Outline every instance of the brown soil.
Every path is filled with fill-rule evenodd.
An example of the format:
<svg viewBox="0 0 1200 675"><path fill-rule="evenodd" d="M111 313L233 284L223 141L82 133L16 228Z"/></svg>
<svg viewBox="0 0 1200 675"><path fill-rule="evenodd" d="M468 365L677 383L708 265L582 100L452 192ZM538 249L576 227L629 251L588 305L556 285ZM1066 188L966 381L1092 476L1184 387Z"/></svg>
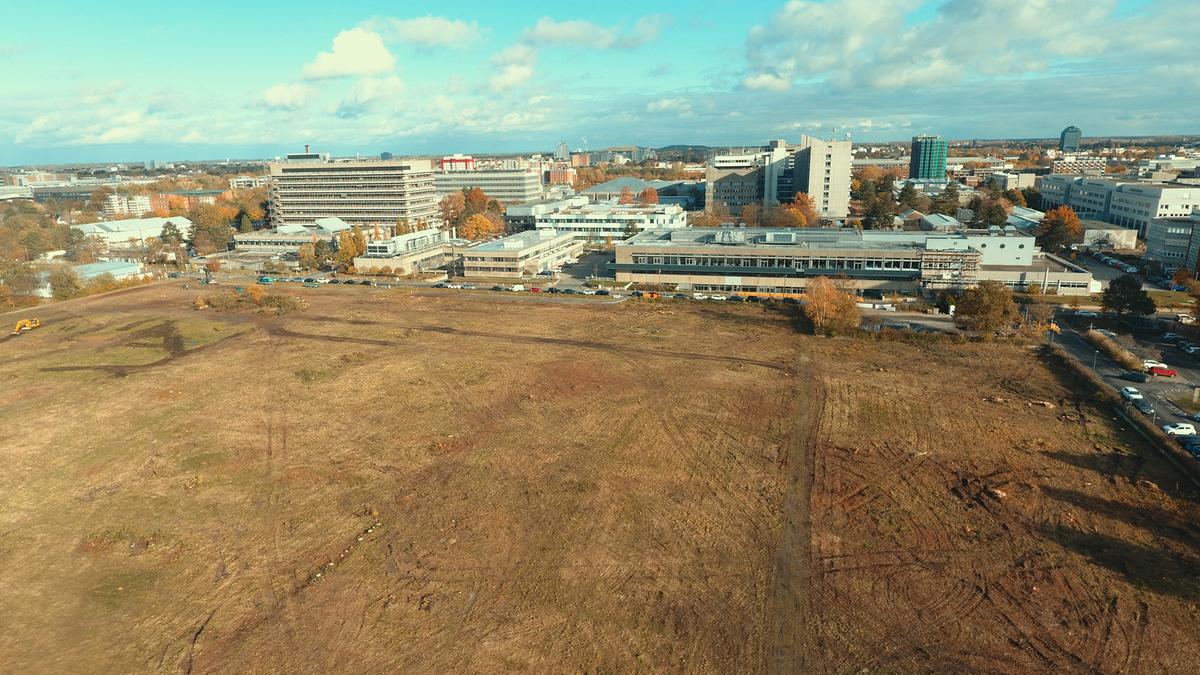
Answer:
<svg viewBox="0 0 1200 675"><path fill-rule="evenodd" d="M354 289L297 289L311 309L283 317L191 311L195 291L161 286L40 310L43 327L0 346L0 446L6 450L0 469L0 671L558 672L564 671L843 672L1196 672L1200 587L1200 501L1169 466L1073 392L1027 349L1007 345L901 344L819 339L796 335L787 316L759 307L636 302L610 304ZM252 330L189 348L178 327L199 318ZM158 353L143 366L102 362L114 346Z"/></svg>

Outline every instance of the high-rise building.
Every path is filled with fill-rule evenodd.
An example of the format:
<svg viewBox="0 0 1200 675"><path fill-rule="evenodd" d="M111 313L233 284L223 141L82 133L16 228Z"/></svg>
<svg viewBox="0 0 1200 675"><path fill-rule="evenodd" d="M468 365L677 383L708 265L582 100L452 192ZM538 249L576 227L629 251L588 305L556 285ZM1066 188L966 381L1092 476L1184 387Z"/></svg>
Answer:
<svg viewBox="0 0 1200 675"><path fill-rule="evenodd" d="M380 153L380 159L384 161L388 161L394 159L393 153L385 151Z"/></svg>
<svg viewBox="0 0 1200 675"><path fill-rule="evenodd" d="M805 135L800 138L799 152L795 153L792 184L795 192L802 192L809 195L817 212L825 218L845 218L849 212L851 169L851 140L822 141Z"/></svg>
<svg viewBox="0 0 1200 675"><path fill-rule="evenodd" d="M568 144L565 142L560 142L557 147L554 156L554 160L570 160L570 152Z"/></svg>
<svg viewBox="0 0 1200 675"><path fill-rule="evenodd" d="M464 189L480 188L489 198L498 200L503 204L521 204L540 199L542 195L542 173L535 170L527 169L460 169L456 170L444 170L435 174L434 183L439 198Z"/></svg>
<svg viewBox="0 0 1200 675"><path fill-rule="evenodd" d="M1059 150L1063 152L1075 152L1079 150L1080 143L1082 135L1081 130L1077 127L1072 125L1067 127L1061 132L1060 137Z"/></svg>
<svg viewBox="0 0 1200 675"><path fill-rule="evenodd" d="M946 176L946 162L948 151L948 142L939 136L921 135L912 137L909 179L928 180L944 180Z"/></svg>
<svg viewBox="0 0 1200 675"><path fill-rule="evenodd" d="M394 225L402 218L414 223L424 221L432 226L438 224L438 206L432 166L429 160L357 160L329 161L317 153L305 153L305 158L289 155L288 161L269 163L270 183L269 213L272 226L312 224L317 218L336 217L352 225Z"/></svg>

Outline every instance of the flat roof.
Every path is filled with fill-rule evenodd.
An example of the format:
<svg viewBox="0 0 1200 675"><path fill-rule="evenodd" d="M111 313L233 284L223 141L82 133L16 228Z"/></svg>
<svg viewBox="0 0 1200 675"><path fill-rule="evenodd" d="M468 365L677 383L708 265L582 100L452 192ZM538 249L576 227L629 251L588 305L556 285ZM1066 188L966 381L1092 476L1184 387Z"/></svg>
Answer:
<svg viewBox="0 0 1200 675"><path fill-rule="evenodd" d="M574 238L574 233L559 233L555 230L543 229L541 230L529 230L491 241L472 247L471 251L498 252L520 250L546 241L550 241L560 237L567 237Z"/></svg>

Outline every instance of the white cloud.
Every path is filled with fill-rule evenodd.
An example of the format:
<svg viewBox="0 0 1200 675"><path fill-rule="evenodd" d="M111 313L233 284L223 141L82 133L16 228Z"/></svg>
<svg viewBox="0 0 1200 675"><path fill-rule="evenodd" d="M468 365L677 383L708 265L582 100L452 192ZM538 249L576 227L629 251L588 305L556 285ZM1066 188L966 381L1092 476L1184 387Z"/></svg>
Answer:
<svg viewBox="0 0 1200 675"><path fill-rule="evenodd" d="M755 90L784 91L790 89L791 83L788 79L776 74L766 72L747 76L741 82L746 89Z"/></svg>
<svg viewBox="0 0 1200 675"><path fill-rule="evenodd" d="M309 100L312 94L312 88L306 85L298 84L280 83L270 87L263 92L261 101L267 108L279 110L293 110L303 107Z"/></svg>
<svg viewBox="0 0 1200 675"><path fill-rule="evenodd" d="M384 74L392 72L396 65L394 57L387 49L378 33L362 28L354 28L339 33L333 40L332 51L319 53L313 62L304 66L302 75L307 79L315 79Z"/></svg>
<svg viewBox="0 0 1200 675"><path fill-rule="evenodd" d="M494 74L489 79L489 87L496 91L505 91L522 85L529 81L534 75L534 67L537 57L537 52L529 46L522 44L517 44L509 47L494 56L492 60L496 67Z"/></svg>
<svg viewBox="0 0 1200 675"><path fill-rule="evenodd" d="M363 78L358 81L348 97L341 102L335 111L335 115L341 118L353 118L358 117L368 112L372 104L381 99L394 99L400 96L404 89L404 82L397 76L392 76L385 78Z"/></svg>
<svg viewBox="0 0 1200 675"><path fill-rule="evenodd" d="M638 19L630 30L624 31L614 27L604 27L590 21L582 20L560 21L544 16L524 32L524 41L532 45L545 46L553 45L585 47L599 49L612 49L617 48L630 49L642 46L657 39L662 28L670 22L670 17L663 15L650 15Z"/></svg>
<svg viewBox="0 0 1200 675"><path fill-rule="evenodd" d="M377 32L387 41L403 42L423 47L445 46L460 48L466 47L479 38L482 31L476 22L469 22L437 16L426 16L407 19L389 18L376 18L364 23L364 27Z"/></svg>
<svg viewBox="0 0 1200 675"><path fill-rule="evenodd" d="M678 97L672 98L664 98L653 101L647 104L646 111L653 113L659 113L674 112L679 113L690 112L691 108L690 102L686 99Z"/></svg>

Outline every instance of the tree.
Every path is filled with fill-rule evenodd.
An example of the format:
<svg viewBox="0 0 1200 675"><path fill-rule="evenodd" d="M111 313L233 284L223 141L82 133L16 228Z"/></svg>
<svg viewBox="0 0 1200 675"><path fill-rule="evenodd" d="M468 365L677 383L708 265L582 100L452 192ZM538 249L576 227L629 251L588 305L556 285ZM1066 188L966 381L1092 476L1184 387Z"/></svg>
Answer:
<svg viewBox="0 0 1200 675"><path fill-rule="evenodd" d="M753 202L742 207L740 218L742 223L747 227L760 227L762 224L764 210L759 202Z"/></svg>
<svg viewBox="0 0 1200 675"><path fill-rule="evenodd" d="M898 200L900 205L908 209L916 209L919 202L920 195L911 183L906 181L900 191Z"/></svg>
<svg viewBox="0 0 1200 675"><path fill-rule="evenodd" d="M221 261L218 259L208 260L205 264L205 269L212 273L218 273L221 269Z"/></svg>
<svg viewBox="0 0 1200 675"><path fill-rule="evenodd" d="M460 219L464 212L466 204L463 192L455 192L445 196L439 203L440 214L446 227L451 227L460 225Z"/></svg>
<svg viewBox="0 0 1200 675"><path fill-rule="evenodd" d="M486 194L479 187L475 187L464 191L464 215L468 217L472 215L486 211L488 206L489 200Z"/></svg>
<svg viewBox="0 0 1200 675"><path fill-rule="evenodd" d="M56 268L49 274L49 283L53 297L60 300L73 298L82 294L83 286L76 272L68 266L63 265Z"/></svg>
<svg viewBox="0 0 1200 675"><path fill-rule="evenodd" d="M172 221L168 221L163 226L159 237L164 243L172 246L177 245L183 241L183 236L176 224Z"/></svg>
<svg viewBox="0 0 1200 675"><path fill-rule="evenodd" d="M244 213L240 219L240 225L239 229L240 233L250 233L254 231L252 221L249 215Z"/></svg>
<svg viewBox="0 0 1200 675"><path fill-rule="evenodd" d="M803 311L817 332L826 332L851 331L859 327L860 313L855 298L849 293L842 290L828 277L821 276L813 279L805 289Z"/></svg>
<svg viewBox="0 0 1200 675"><path fill-rule="evenodd" d="M1031 187L1020 189L1020 191L1024 200L1024 206L1035 209L1041 209L1041 197L1040 192L1037 188Z"/></svg>
<svg viewBox="0 0 1200 675"><path fill-rule="evenodd" d="M1129 314L1136 315L1149 315L1154 313L1157 308L1155 302L1142 287L1142 280L1135 274L1125 274L1111 281L1103 295L1102 304L1105 310L1115 312L1120 316Z"/></svg>
<svg viewBox="0 0 1200 675"><path fill-rule="evenodd" d="M1003 283L996 281L983 281L974 287L965 290L956 307L955 315L970 328L981 333L989 334L1009 328L1020 316L1011 292Z"/></svg>
<svg viewBox="0 0 1200 675"><path fill-rule="evenodd" d="M809 223L802 212L779 204L775 204L764 210L760 219L761 226L775 228L800 228L807 227Z"/></svg>
<svg viewBox="0 0 1200 675"><path fill-rule="evenodd" d="M1191 271L1181 266L1173 275L1172 279L1175 284L1180 285L1185 285L1194 278Z"/></svg>
<svg viewBox="0 0 1200 675"><path fill-rule="evenodd" d="M1052 252L1070 244L1082 241L1083 229L1082 224L1072 208L1064 205L1047 212L1038 229L1037 238L1037 244L1044 250Z"/></svg>
<svg viewBox="0 0 1200 675"><path fill-rule="evenodd" d="M1027 207L1028 205L1025 195L1021 190L1014 189L1010 189L1003 192L1004 198L1008 200L1016 206Z"/></svg>
<svg viewBox="0 0 1200 675"><path fill-rule="evenodd" d="M955 215L959 206L959 196L958 183L954 181L950 181L942 192L933 199L932 206L932 212L951 216Z"/></svg>
<svg viewBox="0 0 1200 675"><path fill-rule="evenodd" d="M629 186L625 186L621 192L618 201L619 204L624 205L633 204L635 199L633 191Z"/></svg>
<svg viewBox="0 0 1200 675"><path fill-rule="evenodd" d="M334 252L329 240L322 238L313 243L313 252L316 269L329 269Z"/></svg>
<svg viewBox="0 0 1200 675"><path fill-rule="evenodd" d="M785 208L797 214L803 219L804 223L799 227L809 227L816 226L819 222L819 214L818 214L811 196L806 193L799 192L794 195L793 201L786 205Z"/></svg>
<svg viewBox="0 0 1200 675"><path fill-rule="evenodd" d="M637 197L637 203L644 205L651 205L659 203L659 196L656 189L652 187L646 187Z"/></svg>
<svg viewBox="0 0 1200 675"><path fill-rule="evenodd" d="M467 218L459 232L459 236L466 239L475 240L480 240L499 233L503 231L501 227L497 227L496 223L485 215L481 213L477 213Z"/></svg>
<svg viewBox="0 0 1200 675"><path fill-rule="evenodd" d="M195 242L203 235L210 243L213 249L217 251L223 251L228 249L228 245L232 237L232 232L228 222L228 215L223 208L208 204L199 204L191 213L190 219L193 223L191 235L193 244L199 252L201 247Z"/></svg>
<svg viewBox="0 0 1200 675"><path fill-rule="evenodd" d="M315 253L315 248L313 244L309 243L300 246L298 250L298 264L300 269L313 269L317 268L317 261Z"/></svg>
<svg viewBox="0 0 1200 675"><path fill-rule="evenodd" d="M722 225L730 221L731 217L730 211L725 203L719 201L706 205L706 211L689 215L690 224L695 227L712 227Z"/></svg>
<svg viewBox="0 0 1200 675"><path fill-rule="evenodd" d="M367 239L360 225L354 225L352 229L351 244L352 242L354 253L354 257L359 257L365 255L367 248Z"/></svg>

